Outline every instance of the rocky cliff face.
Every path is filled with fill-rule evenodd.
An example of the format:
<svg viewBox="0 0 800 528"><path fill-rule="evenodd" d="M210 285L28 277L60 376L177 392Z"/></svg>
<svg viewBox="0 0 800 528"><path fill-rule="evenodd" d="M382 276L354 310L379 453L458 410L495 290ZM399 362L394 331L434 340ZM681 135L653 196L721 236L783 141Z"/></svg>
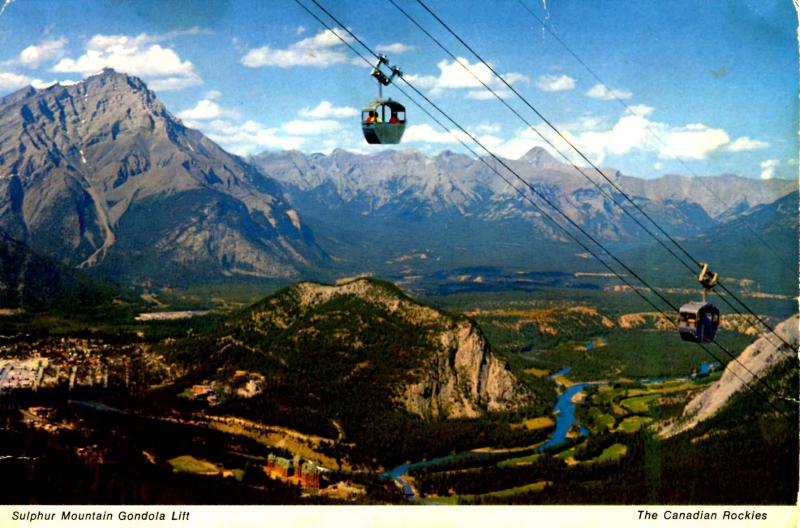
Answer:
<svg viewBox="0 0 800 528"><path fill-rule="evenodd" d="M741 364L732 361L727 366L720 379L692 400L685 408L680 418L664 427L660 433L664 437L672 436L692 428L701 422L717 414L734 395L747 390L747 384L752 385L759 390L763 390L759 382L754 380L754 376L764 379L767 383L774 386L768 374L780 363L796 358L798 349L798 334L800 330L800 315L796 315L774 327L777 334L792 347L788 347L772 334L764 335L743 351L737 359ZM757 398L760 396L752 395L750 397ZM788 395L793 398L798 395Z"/></svg>
<svg viewBox="0 0 800 528"><path fill-rule="evenodd" d="M245 332L254 331L265 334L282 328L284 338L291 342L300 336L315 334L338 354L342 379L349 380L366 375L371 383L387 382L395 403L409 412L427 418L474 418L489 412L513 410L531 403L531 395L512 373L504 362L494 355L476 325L465 318L453 317L435 309L418 304L390 284L362 278L334 286L311 283L301 283L253 308L242 328ZM372 348L369 343L380 340L391 344ZM338 322L334 328L329 323L334 316Z"/></svg>
<svg viewBox="0 0 800 528"><path fill-rule="evenodd" d="M422 369L420 381L407 385L400 400L409 412L425 417L459 418L464 417L473 418L485 413L514 410L529 402L526 392L508 369L507 365L490 352L488 344L472 322L460 321L440 335L438 352L430 358Z"/></svg>
<svg viewBox="0 0 800 528"><path fill-rule="evenodd" d="M39 251L72 266L104 268L112 273L156 277L198 270L203 275L245 275L289 277L323 257L311 234L273 182L239 158L228 154L200 133L186 128L172 115L140 79L106 69L100 73L72 86L55 85L44 90L24 89L0 99L0 228Z"/></svg>

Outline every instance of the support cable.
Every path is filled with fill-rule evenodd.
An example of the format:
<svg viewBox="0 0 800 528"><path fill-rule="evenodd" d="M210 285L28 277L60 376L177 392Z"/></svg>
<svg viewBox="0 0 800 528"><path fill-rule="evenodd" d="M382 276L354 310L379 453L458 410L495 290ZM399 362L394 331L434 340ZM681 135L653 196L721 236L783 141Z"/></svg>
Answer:
<svg viewBox="0 0 800 528"><path fill-rule="evenodd" d="M517 0L518 2L576 61L583 66L592 77L599 83L604 86L608 86L592 68L574 52L568 44L542 19L522 0ZM725 201L706 184L705 180L697 175L682 158L676 156L676 159L682 166L686 170L701 183L714 198L729 210L733 207ZM777 258L789 267L793 274L797 271L794 266L787 262L781 254L771 245L749 224L744 224L759 241ZM628 113L635 114L632 108L621 98L611 90L611 97L618 102ZM660 135L648 125L645 127L648 131L659 143L662 147L666 147L666 143Z"/></svg>
<svg viewBox="0 0 800 528"><path fill-rule="evenodd" d="M467 43L445 22L421 0L415 0L455 38L480 61L508 88L588 164L647 219L660 232L691 261L699 268L702 267L701 262L695 258L670 235L649 215L615 182L607 176L571 141L549 120L523 96L479 54ZM719 284L720 288L736 301L759 322L786 345L791 347L770 325L754 312L740 299L723 284ZM626 209L612 199L613 203L631 218L674 257L686 267L694 277L696 271L667 247L664 242L647 229ZM600 186L579 169L564 154L556 150L582 174L600 190ZM743 316L741 312L721 295L720 299L734 311ZM497 97L503 99L482 81L480 82ZM436 42L444 49L443 44ZM393 1L389 0L394 5L399 8ZM545 137L537 131L540 137ZM316 4L316 0L312 0Z"/></svg>
<svg viewBox="0 0 800 528"><path fill-rule="evenodd" d="M404 77L400 76L401 80L419 96L435 109L485 151L497 162L518 179L521 183L549 205L574 227L601 249L664 302L674 310L678 311L676 307L668 300L582 228L511 168L500 158L487 149L483 144L420 91ZM657 307L635 287L555 220L541 208L526 194L504 177L482 157L469 147L460 139L455 136L468 150L497 174L506 182L571 238L599 261L602 265L608 269L661 314L677 326L677 323L662 310ZM344 43L370 66L370 61L366 58L319 17L298 0L293 0ZM310 0L316 5L371 54L378 57L369 47L323 6L316 0ZM785 399L738 360L730 352L715 341L714 343L729 355L735 361L776 396L781 399ZM411 97L399 86L395 84L396 88L419 107L438 124L452 134L451 130L432 115ZM722 362L704 344L700 343L701 348L721 364ZM735 373L730 371L738 378L752 391L756 391L749 384ZM765 397L765 401L777 411L782 412L775 407L769 399Z"/></svg>

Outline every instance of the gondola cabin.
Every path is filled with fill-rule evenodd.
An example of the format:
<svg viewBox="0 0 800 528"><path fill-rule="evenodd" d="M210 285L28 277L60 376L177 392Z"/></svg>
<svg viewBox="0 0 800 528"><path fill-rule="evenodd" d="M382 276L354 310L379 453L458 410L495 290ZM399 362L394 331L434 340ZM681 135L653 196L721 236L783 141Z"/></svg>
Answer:
<svg viewBox="0 0 800 528"><path fill-rule="evenodd" d="M719 310L711 304L703 302L697 301L688 303L682 306L679 312L679 332L682 340L701 343L714 341L719 323Z"/></svg>
<svg viewBox="0 0 800 528"><path fill-rule="evenodd" d="M405 107L392 99L383 99L379 98L365 105L362 111L362 131L367 142L371 144L396 144L400 142L406 126L406 118Z"/></svg>

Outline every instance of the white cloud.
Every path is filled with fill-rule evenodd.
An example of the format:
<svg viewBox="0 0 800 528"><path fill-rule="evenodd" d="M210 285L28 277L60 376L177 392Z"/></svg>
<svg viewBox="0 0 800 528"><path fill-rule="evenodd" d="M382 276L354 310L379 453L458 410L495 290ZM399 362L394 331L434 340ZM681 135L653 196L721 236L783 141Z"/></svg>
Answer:
<svg viewBox="0 0 800 528"><path fill-rule="evenodd" d="M10 72L0 72L0 89L7 90L12 90L31 85L35 82L42 82L39 80L23 75L17 74Z"/></svg>
<svg viewBox="0 0 800 528"><path fill-rule="evenodd" d="M173 37L188 34L196 34L203 31L195 27L189 30L159 35L150 35L143 33L134 37L123 35L94 35L85 46L85 53L76 59L63 58L53 67L53 71L60 72L79 73L85 76L96 72L108 66L122 72L142 77L154 90L176 90L203 83L190 60L182 60L176 50L154 43Z"/></svg>
<svg viewBox="0 0 800 528"><path fill-rule="evenodd" d="M393 43L391 44L381 44L376 46L376 50L380 53L395 54L400 54L412 51L416 48L402 43Z"/></svg>
<svg viewBox="0 0 800 528"><path fill-rule="evenodd" d="M576 85L576 80L566 75L562 75L558 76L554 75L541 75L536 82L536 86L540 89L547 92L565 91L574 89Z"/></svg>
<svg viewBox="0 0 800 528"><path fill-rule="evenodd" d="M651 120L647 117L654 109L643 105L625 113L612 125L603 126L603 121L593 116L588 116L574 122L558 125L563 134L595 163L602 163L610 155L620 156L636 152L653 153L661 160L672 159L705 159L709 154L728 148L732 141L725 130L711 127L698 123L676 126ZM552 150L541 137L529 128L519 130L497 148L497 153L511 159L516 159L535 146L539 146ZM585 163L564 141L549 129L539 128L540 132L562 152L574 162L581 164Z"/></svg>
<svg viewBox="0 0 800 528"><path fill-rule="evenodd" d="M421 89L430 90L430 94L434 96L441 95L449 90L470 89L467 97L475 99L485 99L493 97L487 90L486 95L482 94L485 89L481 82L485 83L501 95L500 89L505 94L507 89L503 83L493 75L488 64L479 62L472 65L466 58L459 57L452 62L444 60L436 64L440 71L438 76L407 75L406 79L412 84ZM529 82L528 76L515 72L509 72L502 75L510 85Z"/></svg>
<svg viewBox="0 0 800 528"><path fill-rule="evenodd" d="M206 92L205 91L204 97L205 99L212 100L216 99L222 96L222 92L218 90L210 90Z"/></svg>
<svg viewBox="0 0 800 528"><path fill-rule="evenodd" d="M322 100L317 106L313 108L304 107L298 112L301 117L324 119L325 118L347 118L359 115L359 111L355 108L346 106L344 107L336 107L327 100Z"/></svg>
<svg viewBox="0 0 800 528"><path fill-rule="evenodd" d="M494 94L489 91L485 89L477 90L473 90L466 93L466 98L476 100L487 100L495 98L495 94L500 97L505 98L510 98L513 94L511 91L505 88L493 88Z"/></svg>
<svg viewBox="0 0 800 528"><path fill-rule="evenodd" d="M676 128L668 129L659 134L664 144L659 149L659 157L665 159L705 159L709 153L716 150L730 142L730 138L724 130L711 128L704 125L687 125L684 129Z"/></svg>
<svg viewBox="0 0 800 528"><path fill-rule="evenodd" d="M448 132L436 130L428 124L420 124L407 127L403 137L403 142L418 142L444 144L459 144L458 137L465 141L470 140L466 135L459 131Z"/></svg>
<svg viewBox="0 0 800 528"><path fill-rule="evenodd" d="M22 50L17 59L20 64L30 68L37 68L42 64L46 62L56 60L64 56L65 52L64 48L67 42L66 38L47 40L43 41L38 44L29 46Z"/></svg>
<svg viewBox="0 0 800 528"><path fill-rule="evenodd" d="M282 130L291 135L302 136L316 136L331 133L341 129L342 125L338 121L330 120L293 120L283 124Z"/></svg>
<svg viewBox="0 0 800 528"><path fill-rule="evenodd" d="M639 115L637 116L646 117L652 114L655 108L642 104L637 105L632 105L628 106L626 110L626 114Z"/></svg>
<svg viewBox="0 0 800 528"><path fill-rule="evenodd" d="M182 111L177 114L178 117L185 120L194 121L216 119L223 117L235 117L238 115L236 111L224 109L218 104L208 99L199 100L195 107Z"/></svg>
<svg viewBox="0 0 800 528"><path fill-rule="evenodd" d="M630 92L622 90L614 90L609 88L602 84L596 84L591 89L586 92L586 95L592 98L604 100L621 99L627 99L631 98L633 94Z"/></svg>
<svg viewBox="0 0 800 528"><path fill-rule="evenodd" d="M627 113L608 131L588 131L578 134L575 140L584 151L598 162L602 162L608 154L621 155L636 151L647 151L656 152L661 159L703 159L711 152L730 142L730 138L724 130L711 128L701 124L692 124L681 127L673 127L664 123L651 121L644 116Z"/></svg>
<svg viewBox="0 0 800 528"><path fill-rule="evenodd" d="M193 126L202 130L209 138L218 143L227 150L239 155L249 155L267 149L287 150L300 149L306 142L307 138L292 136L286 136L277 128L271 128L254 121L247 121L241 124L234 124L220 119L205 123L187 123L187 126Z"/></svg>
<svg viewBox="0 0 800 528"><path fill-rule="evenodd" d="M306 32L306 28L304 26L300 25L295 29L295 33L298 37Z"/></svg>
<svg viewBox="0 0 800 528"><path fill-rule="evenodd" d="M762 170L760 178L764 180L768 180L773 178L775 174L775 169L780 165L780 161L776 159L769 159L761 162L760 166Z"/></svg>
<svg viewBox="0 0 800 528"><path fill-rule="evenodd" d="M742 151L749 151L763 149L769 147L768 143L759 140L755 140L745 136L738 138L727 146L727 150L735 152Z"/></svg>
<svg viewBox="0 0 800 528"><path fill-rule="evenodd" d="M347 42L352 42L352 38L343 30L338 29L332 30L325 30L312 37L306 38L295 43L284 49L274 49L269 46L265 46L248 50L241 60L242 65L253 68L268 66L287 68L297 66L328 67L335 64L353 62L351 58L339 37Z"/></svg>

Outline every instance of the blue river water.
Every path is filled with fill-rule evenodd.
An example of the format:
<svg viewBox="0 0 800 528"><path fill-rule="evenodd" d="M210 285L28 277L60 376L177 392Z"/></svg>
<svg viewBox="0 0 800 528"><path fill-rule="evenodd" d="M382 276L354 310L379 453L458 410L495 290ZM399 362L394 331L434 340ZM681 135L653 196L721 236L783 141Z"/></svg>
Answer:
<svg viewBox="0 0 800 528"><path fill-rule="evenodd" d="M581 383L569 387L557 400L554 410L556 422L555 428L547 442L539 447L536 451L542 451L564 442L571 427L575 420L575 405L572 401L573 396L581 391L587 386L596 385L592 383ZM480 457L481 453L471 452L463 452L428 460L400 465L382 474L382 476L395 479L406 489L408 483L401 477L413 469L466 459ZM570 368L565 368L551 376L565 375ZM581 426L581 434L588 435L588 430Z"/></svg>

